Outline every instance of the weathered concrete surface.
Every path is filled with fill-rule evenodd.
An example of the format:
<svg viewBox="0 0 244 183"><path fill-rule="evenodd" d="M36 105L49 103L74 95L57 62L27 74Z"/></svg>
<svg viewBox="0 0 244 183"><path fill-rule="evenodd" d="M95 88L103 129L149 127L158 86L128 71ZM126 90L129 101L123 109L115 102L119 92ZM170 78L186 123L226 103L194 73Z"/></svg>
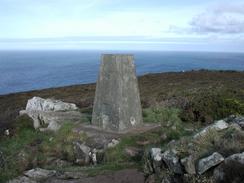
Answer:
<svg viewBox="0 0 244 183"><path fill-rule="evenodd" d="M102 55L102 59L100 69L100 74L97 82L95 98L93 110L92 120L92 124L96 125L106 130L117 131L119 132L128 130L141 124L142 122L142 115L140 99L137 78L135 72L135 68L133 59L133 55L118 55L106 54Z"/></svg>

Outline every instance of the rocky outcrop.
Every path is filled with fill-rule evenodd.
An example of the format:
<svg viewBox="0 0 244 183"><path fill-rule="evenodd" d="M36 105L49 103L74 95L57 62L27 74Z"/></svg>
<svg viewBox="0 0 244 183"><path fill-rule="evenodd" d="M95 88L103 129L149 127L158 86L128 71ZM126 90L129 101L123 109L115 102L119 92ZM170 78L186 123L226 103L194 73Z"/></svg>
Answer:
<svg viewBox="0 0 244 183"><path fill-rule="evenodd" d="M240 116L232 115L225 119L227 122L232 123L239 125L243 130L244 128L244 116Z"/></svg>
<svg viewBox="0 0 244 183"><path fill-rule="evenodd" d="M35 129L46 130L51 130L55 131L59 129L64 122L77 122L81 120L82 118L82 114L78 111L78 107L74 104L70 103L66 103L59 100L48 99L44 99L39 97L32 97L34 98L28 100L27 105L25 110L20 111L20 115L26 114L33 119L34 123L34 127Z"/></svg>
<svg viewBox="0 0 244 183"><path fill-rule="evenodd" d="M203 136L212 130L219 131L223 130L227 128L228 128L229 124L223 120L218 120L220 121L217 121L213 124L208 126L195 135L194 138L202 137Z"/></svg>
<svg viewBox="0 0 244 183"><path fill-rule="evenodd" d="M214 170L214 178L217 183L221 183L234 182L232 183L244 182L244 152L242 153L234 154L226 158L223 163Z"/></svg>

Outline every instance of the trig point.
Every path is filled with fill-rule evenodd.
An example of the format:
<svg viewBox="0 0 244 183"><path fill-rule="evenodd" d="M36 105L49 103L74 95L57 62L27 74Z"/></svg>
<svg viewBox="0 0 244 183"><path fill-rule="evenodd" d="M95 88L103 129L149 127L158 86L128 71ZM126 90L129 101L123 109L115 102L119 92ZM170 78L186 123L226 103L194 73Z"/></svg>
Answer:
<svg viewBox="0 0 244 183"><path fill-rule="evenodd" d="M92 124L100 127L106 130L119 132L126 131L141 124L142 122L142 115L140 99L137 78L135 72L135 68L134 64L133 55L109 54L104 54L101 61L100 72L96 87L96 91L92 119Z"/></svg>

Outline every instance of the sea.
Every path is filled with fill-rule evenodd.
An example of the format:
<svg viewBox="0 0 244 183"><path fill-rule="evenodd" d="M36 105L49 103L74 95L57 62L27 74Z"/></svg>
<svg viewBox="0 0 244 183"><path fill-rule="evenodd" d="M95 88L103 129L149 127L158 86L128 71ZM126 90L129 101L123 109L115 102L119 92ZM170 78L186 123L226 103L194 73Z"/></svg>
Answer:
<svg viewBox="0 0 244 183"><path fill-rule="evenodd" d="M126 53L133 54L135 62L137 75L142 75L150 73L173 72L183 72L193 70L207 69L210 70L227 70L244 71L244 53L227 53L205 52L187 52L153 51L121 51L83 50L48 50L26 51L0 51L0 95L18 92L26 91L71 85L91 83L96 82L98 76L101 54L112 53Z"/></svg>

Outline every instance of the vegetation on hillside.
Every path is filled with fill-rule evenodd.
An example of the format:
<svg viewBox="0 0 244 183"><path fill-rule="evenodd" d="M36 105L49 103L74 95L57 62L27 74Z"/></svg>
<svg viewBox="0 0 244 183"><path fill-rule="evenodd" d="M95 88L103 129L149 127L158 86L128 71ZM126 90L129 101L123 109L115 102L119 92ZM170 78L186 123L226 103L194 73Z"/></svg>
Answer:
<svg viewBox="0 0 244 183"><path fill-rule="evenodd" d="M75 160L72 142L77 141L84 142L87 138L86 134L75 131L76 127L69 124L64 125L56 134L49 132L40 132L33 129L32 120L26 116L18 117L18 112L25 107L27 100L34 96L39 96L45 98L54 98L69 102L76 103L84 114L84 121L88 123L91 121L91 117L93 101L95 90L95 84L67 87L0 96L0 120L1 134L3 134L3 130L10 128L10 137L0 136L0 151L3 152L4 160L4 166L1 170L0 175L0 182L3 182L18 175L25 170L35 167L55 168L52 163L53 158L60 159L72 163L63 167L56 167L57 170L64 170L83 171L90 175L95 175L110 171L131 167L142 168L143 160L143 153L135 157L130 157L125 151L126 148L135 148L141 152L147 152L150 147L158 146L167 148L167 144L173 140L178 140L177 150L181 153L182 157L189 154L188 147L190 137L196 130L205 125L211 123L215 120L224 118L232 114L240 114L244 115L244 72L230 72L195 71L183 73L170 73L146 75L139 78L139 82L143 111L143 118L145 123L158 123L162 126L156 130L147 132L140 134L133 134L121 137L120 142L116 147L107 149L104 153L103 158L99 165L90 167L83 167L72 164ZM205 137L207 138L191 142L196 148L194 156L199 158L218 149L226 156L234 152L244 151L243 134L231 128L222 133L213 132Z"/></svg>

